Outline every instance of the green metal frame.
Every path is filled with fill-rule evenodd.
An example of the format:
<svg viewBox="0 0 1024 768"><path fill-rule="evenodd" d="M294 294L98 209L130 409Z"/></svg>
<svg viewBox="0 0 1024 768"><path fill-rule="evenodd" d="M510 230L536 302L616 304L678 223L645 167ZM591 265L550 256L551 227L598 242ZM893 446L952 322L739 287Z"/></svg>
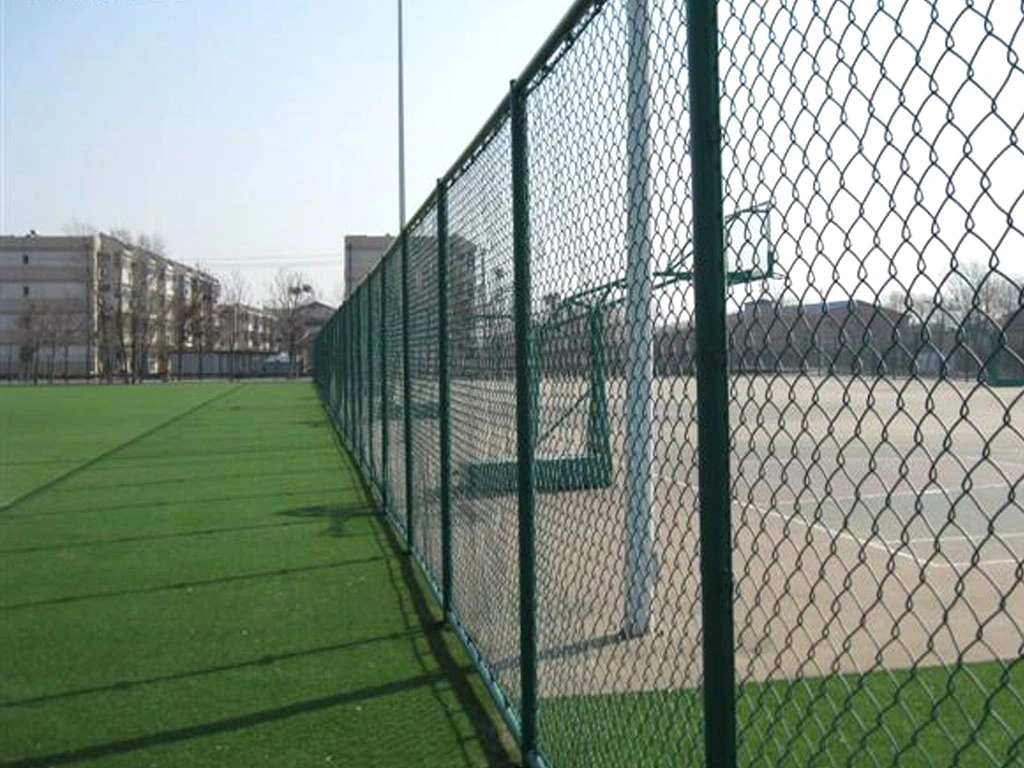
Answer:
<svg viewBox="0 0 1024 768"><path fill-rule="evenodd" d="M612 482L612 458L603 327L604 312L624 302L626 284L624 278L580 291L563 299L546 320L535 328L537 363L531 377L530 395L533 403L532 414L536 449L573 412L589 400L586 447L582 454L554 456L538 453L535 458L536 475L535 482L537 492L565 492L609 487ZM538 398L543 367L540 356L545 336L580 318L580 312L586 313L590 327L589 353L591 361L588 392L576 399L565 414L544 433L538 433L540 408ZM464 488L478 495L510 493L516 489L517 463L513 456L469 459L459 467ZM683 268L692 257L693 249L683 251L663 270L655 272L654 290L663 289L676 283L693 281L694 272ZM725 273L726 286L773 278L776 259L769 232L768 258L765 271L744 270ZM723 232L730 223L752 213L768 215L771 209L770 203L763 203L734 211L723 219ZM413 413L414 417L437 417L436 404L429 416Z"/></svg>
<svg viewBox="0 0 1024 768"><path fill-rule="evenodd" d="M990 338L990 352L985 367L986 382L989 387L1006 388L1024 387L1024 362L1017 358L1012 348L1007 342L1005 329L993 332ZM1002 355L1011 355L1021 370L1021 376L1006 376L999 369L999 360ZM1012 321L1008 321L1008 327Z"/></svg>
<svg viewBox="0 0 1024 768"><path fill-rule="evenodd" d="M531 280L529 234L528 144L526 95L523 87L513 80L509 97L509 116L511 140L511 168L514 280L514 314L516 391L519 595L521 728L521 749L527 766L537 766L537 639L536 634L535 445L534 432L536 421L535 377L530 374L535 365L531 321Z"/></svg>
<svg viewBox="0 0 1024 768"><path fill-rule="evenodd" d="M539 350L543 348L543 337L569 321L561 318L557 324L549 321L535 329L535 364L531 370L529 388L531 427L535 449L574 411L588 403L586 450L580 455L551 456L540 453L535 456L535 487L538 492L554 492L609 487L612 477L611 445L603 336L602 306L593 306L586 309L590 330L589 350L590 354L589 391L575 400L563 417L539 434L539 390L542 365ZM465 488L477 494L509 493L516 489L518 463L514 457L498 457L491 459L472 459L461 466L461 479Z"/></svg>

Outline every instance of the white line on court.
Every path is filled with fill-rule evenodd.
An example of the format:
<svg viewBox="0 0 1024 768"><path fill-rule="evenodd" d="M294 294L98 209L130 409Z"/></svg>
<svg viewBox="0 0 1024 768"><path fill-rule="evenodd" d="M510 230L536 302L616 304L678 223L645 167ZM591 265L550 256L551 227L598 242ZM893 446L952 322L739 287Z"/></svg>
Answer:
<svg viewBox="0 0 1024 768"><path fill-rule="evenodd" d="M894 551L881 540L873 540L863 541L846 530L835 531L819 521L809 522L793 514L788 516L775 509L766 509L754 503L740 500L733 497L733 502L752 507L765 516L777 516L785 522L796 522L808 528L817 527L834 537L847 539L860 546L864 546L882 550L888 554L907 558L920 565L918 560L912 553ZM665 479L677 486L689 489L697 493L697 489L693 485L654 473L655 478Z"/></svg>
<svg viewBox="0 0 1024 768"><path fill-rule="evenodd" d="M942 494L955 496L964 492L962 487L951 488L943 487L934 487L924 491L901 491L886 493L880 493L862 494L858 496L848 496L838 497L828 496L818 501L810 500L805 503L822 503L829 501L840 503L903 497L916 497ZM1006 483L992 483L988 484L975 485L970 488L969 492L980 490L1009 489L1010 485ZM795 506L796 498L785 502L780 502L778 506Z"/></svg>
<svg viewBox="0 0 1024 768"><path fill-rule="evenodd" d="M997 533L990 535L967 535L963 534L943 535L938 538L942 541L966 541L971 542L998 541L1006 539L1024 538L1024 531L1019 532ZM891 545L905 543L911 545L934 542L937 537L920 537L909 539L905 542L899 539L889 540L885 540L885 543Z"/></svg>
<svg viewBox="0 0 1024 768"><path fill-rule="evenodd" d="M818 528L835 538L845 538L857 545L881 550L892 556L909 559L920 568L962 568L974 566L973 562L923 562L914 554L893 549L892 544L897 543L903 547L904 541L893 542L888 540L862 540L846 530L837 531L818 521L809 522L794 514L786 515L774 508L766 509L752 502L739 500L733 497L733 501L742 505L752 507L765 516L777 516L785 522L796 522L807 528ZM699 490L692 484L653 472L654 477L660 480L667 480L678 487L691 490L696 494ZM995 566L1020 563L1015 559L998 559L996 560L979 560L977 566ZM835 501L855 500L856 496L846 499L840 498ZM1024 536L1024 532L1018 534L1009 534L1008 536ZM995 487L1008 487L1003 484L999 484ZM933 541L933 539L925 539L921 541ZM860 499L867 498L861 495ZM786 506L795 506L791 503ZM936 493L941 489L935 489ZM948 539L944 536L943 541Z"/></svg>

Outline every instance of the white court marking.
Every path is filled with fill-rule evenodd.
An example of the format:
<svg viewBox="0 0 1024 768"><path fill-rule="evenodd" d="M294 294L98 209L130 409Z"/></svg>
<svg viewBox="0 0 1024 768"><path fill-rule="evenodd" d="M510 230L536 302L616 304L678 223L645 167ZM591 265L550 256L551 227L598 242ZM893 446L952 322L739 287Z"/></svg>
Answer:
<svg viewBox="0 0 1024 768"><path fill-rule="evenodd" d="M965 494L965 489L959 486L955 488L933 487L923 491L915 491L911 490L880 493L882 492L839 497L827 496L820 500L813 499L805 503L819 504L829 501L838 504L859 501L866 501L889 498L912 497L917 497L941 494L945 496L961 496ZM1009 490L1012 486L1006 483L991 483L989 484L976 485L966 489L967 493L980 490L1004 489ZM780 502L777 506L795 506L797 502L796 498L784 502Z"/></svg>
<svg viewBox="0 0 1024 768"><path fill-rule="evenodd" d="M734 497L733 502L746 506L752 507L765 516L777 516L785 522L795 522L809 529L818 528L835 538L846 539L858 545L883 551L891 556L909 559L921 568L963 568L976 566L1018 565L1021 561L1017 559L999 559L971 561L937 562L923 561L914 554L893 548L893 541L877 539L862 540L846 530L834 530L820 521L808 521L794 514L786 515L774 508L766 509L752 502L739 500ZM654 471L653 476L660 480L666 480L678 487L698 493L698 489L690 483L661 475ZM963 539L968 537L955 536L953 537L940 537L940 541ZM1005 535L1000 538L1015 537L1024 537L1024 532ZM836 501L852 501L859 497L838 498ZM1007 488L1006 484L997 484L992 487ZM934 489L936 493L949 489ZM906 544L901 541L896 541L901 547ZM980 489L988 486L978 486L971 490ZM919 540L933 542L934 538ZM889 494L881 494L882 499ZM791 507L796 505L791 503L786 505ZM867 498L861 495L860 499Z"/></svg>

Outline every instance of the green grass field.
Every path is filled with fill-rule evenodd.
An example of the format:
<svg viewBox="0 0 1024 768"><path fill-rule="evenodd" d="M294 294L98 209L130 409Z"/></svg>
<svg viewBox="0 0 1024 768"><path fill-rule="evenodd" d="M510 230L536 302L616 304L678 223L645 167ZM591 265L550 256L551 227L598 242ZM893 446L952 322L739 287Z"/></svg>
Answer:
<svg viewBox="0 0 1024 768"><path fill-rule="evenodd" d="M0 766L17 767L87 764L101 766L498 766L513 762L482 690L452 634L442 630L416 576L369 505L350 462L340 453L312 387L298 383L9 388L0 391L0 754Z"/></svg>
<svg viewBox="0 0 1024 768"><path fill-rule="evenodd" d="M23 768L83 764L103 766L510 766L518 758L452 633L438 629L439 615L417 575L369 504L352 464L339 450L313 390L307 384L177 385L10 388L0 394L0 766ZM738 757L743 768L975 768L1024 765L1024 664L1018 661L858 676L837 676L740 687ZM541 746L554 767L702 765L701 703L699 692L656 692L543 699L540 708Z"/></svg>
<svg viewBox="0 0 1024 768"><path fill-rule="evenodd" d="M746 768L911 768L1021 766L1024 762L1024 665L993 662L963 666L951 672L937 667L908 671L813 678L740 686L737 703L737 764ZM620 764L608 756L622 755L625 748L636 754L628 762L639 765L702 765L702 701L698 692L663 691L609 696L568 697L542 703L540 718L546 756L559 768Z"/></svg>

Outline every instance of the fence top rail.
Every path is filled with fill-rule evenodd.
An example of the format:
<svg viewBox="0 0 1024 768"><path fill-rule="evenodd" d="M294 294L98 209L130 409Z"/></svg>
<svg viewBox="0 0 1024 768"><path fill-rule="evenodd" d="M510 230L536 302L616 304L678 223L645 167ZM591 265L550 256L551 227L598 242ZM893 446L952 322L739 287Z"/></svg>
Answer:
<svg viewBox="0 0 1024 768"><path fill-rule="evenodd" d="M531 92L544 78L561 57L570 49L579 35L604 5L607 0L575 0L549 35L515 80L523 85ZM507 96L503 96L491 114L458 157L439 181L447 188L468 168L479 153L483 151L507 120L509 113L509 104ZM411 228L435 202L436 192L434 188L410 220L407 229Z"/></svg>

